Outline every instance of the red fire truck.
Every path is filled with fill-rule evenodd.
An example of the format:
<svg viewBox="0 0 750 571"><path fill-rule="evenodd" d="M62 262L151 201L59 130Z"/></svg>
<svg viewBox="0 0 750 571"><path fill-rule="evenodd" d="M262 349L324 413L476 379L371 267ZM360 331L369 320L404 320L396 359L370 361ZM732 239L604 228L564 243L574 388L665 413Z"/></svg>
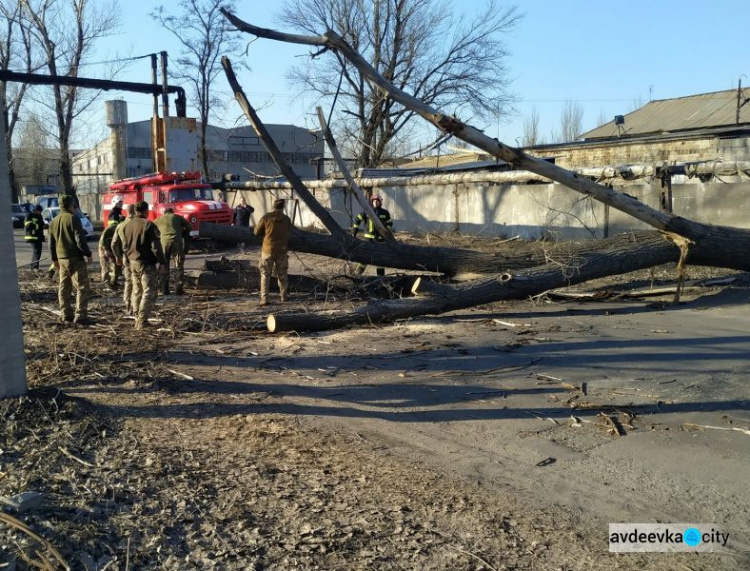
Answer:
<svg viewBox="0 0 750 571"><path fill-rule="evenodd" d="M185 218L192 226L191 236L197 237L199 227L202 222L210 222L220 224L231 224L233 212L227 204L213 199L213 189L210 185L202 181L200 171L192 172L160 172L121 180L110 185L109 191L103 195L103 219L106 223L109 213L119 200L123 201L123 206L144 201L149 204L149 220L154 220L163 214L165 209L171 207L175 213Z"/></svg>

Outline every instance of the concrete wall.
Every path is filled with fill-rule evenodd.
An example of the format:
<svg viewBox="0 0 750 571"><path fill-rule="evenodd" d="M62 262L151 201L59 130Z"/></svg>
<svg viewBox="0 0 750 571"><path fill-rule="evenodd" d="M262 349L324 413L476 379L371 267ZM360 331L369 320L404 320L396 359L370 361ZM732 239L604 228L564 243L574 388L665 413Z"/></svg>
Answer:
<svg viewBox="0 0 750 571"><path fill-rule="evenodd" d="M485 183L474 184L410 185L379 187L375 190L384 197L384 207L390 211L395 221L395 230L419 233L458 231L470 235L513 237L536 239L550 234L559 239L603 237L605 233L605 205L558 184L530 184L516 185ZM692 182L673 186L673 213L700 222L750 228L750 182L728 184ZM350 228L352 216L361 210L343 188L314 188L317 198L343 227ZM292 198L291 189L280 189L229 192L227 199L230 205L237 205L242 194L256 210L253 221L269 210L274 198ZM654 209L659 209L660 183L630 183L614 188L632 195ZM608 235L636 229L644 229L648 226L619 211L610 208ZM294 213L296 226L322 229L321 224L300 200L297 210L291 202L286 210L290 216Z"/></svg>

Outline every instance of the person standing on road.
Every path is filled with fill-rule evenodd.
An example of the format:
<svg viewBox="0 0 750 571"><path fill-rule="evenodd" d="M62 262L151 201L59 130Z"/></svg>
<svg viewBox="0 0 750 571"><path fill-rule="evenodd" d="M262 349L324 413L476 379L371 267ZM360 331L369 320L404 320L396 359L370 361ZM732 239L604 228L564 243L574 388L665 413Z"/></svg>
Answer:
<svg viewBox="0 0 750 571"><path fill-rule="evenodd" d="M132 300L131 304L136 317L136 330L142 330L149 327L148 319L153 309L157 295L158 280L157 274L163 272L166 263L160 241L157 227L147 219L149 207L148 202L142 201L136 205L136 216L125 225L122 231L122 241L113 242L113 250L116 256L118 265L122 265L122 258L126 257L131 271L132 291Z"/></svg>
<svg viewBox="0 0 750 571"><path fill-rule="evenodd" d="M291 220L283 211L285 203L284 199L277 199L273 204L273 211L266 214L261 218L254 230L254 234L263 237L259 267L261 275L260 286L260 305L266 305L268 301L268 292L270 288L270 281L275 269L278 282L281 302L285 302L288 296L288 243L292 225Z"/></svg>
<svg viewBox="0 0 750 571"><path fill-rule="evenodd" d="M162 277L161 292L165 295L169 295L169 272L170 260L174 257L177 276L175 291L175 295L183 295L184 273L184 266L186 254L185 247L185 236L189 238L192 227L183 217L175 214L173 208L166 208L164 214L154 221L160 233L160 240L166 262L166 267Z"/></svg>
<svg viewBox="0 0 750 571"><path fill-rule="evenodd" d="M116 261L115 265L120 268L124 277L123 299L126 309L126 315L134 315L132 303L132 282L130 268L127 258L123 258L121 267ZM115 245L117 242L122 250L122 232L125 226L134 218L136 213L135 204L127 204L127 217L125 221L118 224L111 244L113 253L116 251ZM116 254L115 259L117 258Z"/></svg>
<svg viewBox="0 0 750 571"><path fill-rule="evenodd" d="M58 295L61 317L64 322L71 322L82 325L92 324L88 317L88 304L90 296L90 287L86 259L92 263L92 254L86 242L86 234L79 219L76 214L77 208L71 195L64 195L60 201L61 206L60 213L52 221L49 228L50 244L50 251L54 268L59 271L59 284ZM75 315L71 306L70 297L74 286L76 290L76 298Z"/></svg>
<svg viewBox="0 0 750 571"><path fill-rule="evenodd" d="M364 239L369 241L381 243L386 240L379 233L365 211L359 213L353 222L352 231L352 235L356 237L360 229L360 224L364 223L365 229ZM370 199L374 211L384 226L391 230L393 227L393 222L390 214L388 210L382 208L382 197L376 193ZM360 275L365 271L366 265L359 262L355 268L355 273ZM385 268L378 267L376 271L378 276L385 276Z"/></svg>
<svg viewBox="0 0 750 571"><path fill-rule="evenodd" d="M248 205L244 196L240 199L240 203L234 210L234 225L241 227L249 227L250 219L251 214L254 212L254 208Z"/></svg>
<svg viewBox="0 0 750 571"><path fill-rule="evenodd" d="M254 212L254 208L248 205L244 196L240 199L240 205L235 208L234 213L233 224L238 227L249 228L250 216ZM240 252L244 253L247 247L247 243L243 242L240 247Z"/></svg>
<svg viewBox="0 0 750 571"><path fill-rule="evenodd" d="M37 205L33 210L27 213L24 226L25 230L25 240L33 247L32 256L31 269L39 270L39 263L41 259L43 244L45 240L44 229L44 221L41 214L42 210L41 205Z"/></svg>

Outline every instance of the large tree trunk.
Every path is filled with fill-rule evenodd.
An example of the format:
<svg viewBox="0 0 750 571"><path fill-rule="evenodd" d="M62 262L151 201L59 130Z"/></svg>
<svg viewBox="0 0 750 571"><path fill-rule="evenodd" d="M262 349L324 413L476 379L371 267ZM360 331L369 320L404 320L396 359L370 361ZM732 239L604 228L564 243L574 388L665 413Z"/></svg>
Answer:
<svg viewBox="0 0 750 571"><path fill-rule="evenodd" d="M480 280L469 282L452 288L441 287L438 295L429 295L423 298L411 298L393 301L385 301L348 311L309 312L303 314L281 313L268 315L267 328L270 332L292 331L312 331L327 330L349 326L383 323L401 319L429 314L439 314L487 303L511 299L521 299L553 289L565 287L597 278L624 273L654 266L665 261L665 250L671 250L671 257L679 259L680 249L664 240L665 248L655 248L650 241L636 242L621 238L599 252L591 252L569 259L567 266L554 262L513 273L505 273ZM414 289L419 290L418 284Z"/></svg>
<svg viewBox="0 0 750 571"><path fill-rule="evenodd" d="M356 239L350 236L335 237L293 229L289 244L291 250L397 269L435 272L456 278L500 273L505 271L532 267L552 262L570 265L571 261L585 255L617 248L621 244L639 244L649 246L654 264L679 261L680 251L675 249L665 233L654 231L643 231L621 234L605 239L574 242L524 244L517 242L509 244L502 252L488 253L456 248L422 246L399 243L379 244ZM705 241L688 246L687 263L750 271L750 259L743 244L750 238L750 231L723 227L712 227L716 234L708 247ZM237 243L243 242L260 245L261 240L253 234L252 229L207 223L203 223L199 230L201 237ZM721 242L721 250L715 251L711 246Z"/></svg>

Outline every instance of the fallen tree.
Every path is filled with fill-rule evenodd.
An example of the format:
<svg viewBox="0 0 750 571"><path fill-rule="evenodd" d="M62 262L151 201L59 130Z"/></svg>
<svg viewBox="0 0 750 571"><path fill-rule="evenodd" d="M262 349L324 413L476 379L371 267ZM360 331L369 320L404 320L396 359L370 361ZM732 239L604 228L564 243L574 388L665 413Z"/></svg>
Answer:
<svg viewBox="0 0 750 571"><path fill-rule="evenodd" d="M667 234L656 231L643 231L626 233L603 239L577 242L543 243L526 243L514 242L501 252L490 253L458 248L412 245L399 242L377 244L345 235L340 237L314 233L293 228L289 243L290 250L380 266L386 266L406 270L437 272L450 277L458 277L494 274L537 266L550 262L568 265L584 255L618 250L620 244L638 243L641 248L650 250L648 258L657 264L678 262L681 254ZM686 259L687 264L721 267L750 272L750 259L740 247L729 243L719 253L702 243L690 245ZM201 237L230 242L243 242L260 245L262 240L253 234L252 229L208 223L203 223L200 228Z"/></svg>
<svg viewBox="0 0 750 571"><path fill-rule="evenodd" d="M375 323L419 315L440 313L504 299L519 298L601 277L633 271L676 260L681 268L686 261L720 267L749 270L750 264L742 259L750 247L750 230L702 224L650 208L633 197L597 183L585 177L529 155L489 137L479 130L437 110L397 88L383 77L339 36L331 29L321 36L299 36L253 26L222 9L228 20L240 30L264 38L319 47L349 61L365 79L380 88L384 94L418 114L444 131L509 163L516 169L524 169L557 182L630 215L670 236L652 235L611 251L618 242L597 241L593 247L574 247L566 261L555 260L511 275L504 273L449 289L432 288L440 293L424 299L380 303L347 312L330 312L299 315L281 314L268 316L269 331L328 329L352 324ZM336 232L338 250L333 256L358 260L359 255L367 257L366 263L399 267L418 265L419 269L435 271L456 275L477 259L471 255L453 264L434 254L414 261L404 254L414 253L396 242L377 246L381 251L365 251L359 244ZM498 259L484 257L483 270L471 269L482 273L499 272ZM384 254L388 259L382 262L374 260Z"/></svg>
<svg viewBox="0 0 750 571"><path fill-rule="evenodd" d="M734 251L750 251L750 231L734 228L702 224L650 208L635 198L597 183L588 178L527 154L490 137L481 131L450 115L445 114L399 89L382 76L334 31L330 29L320 36L301 36L258 27L241 20L222 7L223 15L239 30L261 38L317 47L323 51L330 51L350 62L364 78L382 90L384 94L418 114L445 132L513 165L517 169L524 169L548 178L630 215L659 230L680 235L715 252L719 258L715 266L726 267L721 252L728 247Z"/></svg>
<svg viewBox="0 0 750 571"><path fill-rule="evenodd" d="M564 265L554 262L512 273L506 273L452 287L440 286L438 295L430 294L434 289L430 286L427 296L390 301L381 301L349 311L338 311L270 314L267 319L268 330L272 332L329 330L354 325L376 324L429 314L434 315L487 303L513 299L521 299L553 289L575 285L589 280L650 267L664 262L663 252L655 250L650 243L623 239L611 243L609 248L576 256L570 260L570 265ZM679 257L682 249L673 243L671 255ZM412 289L419 293L419 283Z"/></svg>

